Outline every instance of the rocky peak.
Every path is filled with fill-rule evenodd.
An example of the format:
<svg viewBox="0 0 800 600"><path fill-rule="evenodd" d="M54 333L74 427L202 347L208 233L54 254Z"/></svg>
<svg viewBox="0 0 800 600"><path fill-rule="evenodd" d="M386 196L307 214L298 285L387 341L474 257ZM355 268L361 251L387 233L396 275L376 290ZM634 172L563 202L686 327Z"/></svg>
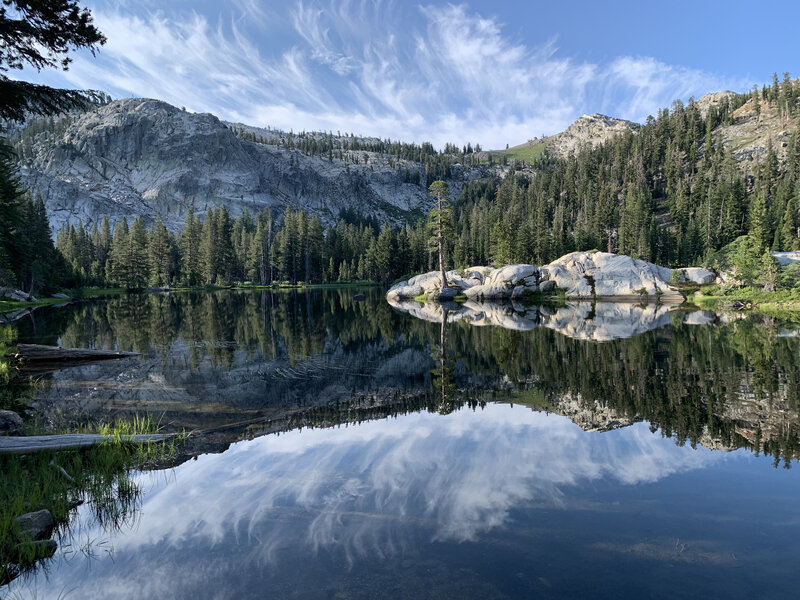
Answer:
<svg viewBox="0 0 800 600"><path fill-rule="evenodd" d="M557 157L565 157L572 152L576 152L581 147L585 145L597 145L628 131L636 131L641 127L637 123L596 113L589 115L583 115L575 121L564 131L553 135L534 138L525 143L510 149L513 152L530 148L543 147L551 155Z"/></svg>
<svg viewBox="0 0 800 600"><path fill-rule="evenodd" d="M638 130L639 125L630 121L607 116L597 113L589 115L583 115L569 126L564 132L544 138L551 151L562 156L578 150L582 145L597 145L625 132Z"/></svg>
<svg viewBox="0 0 800 600"><path fill-rule="evenodd" d="M751 97L741 106L734 111L732 121L721 125L714 130L714 137L723 144L747 170L765 158L771 145L779 159L783 160L786 156L792 132L796 130L800 121L797 116L792 117L781 110L777 104L759 99L758 107ZM797 79L794 85L798 85Z"/></svg>
<svg viewBox="0 0 800 600"><path fill-rule="evenodd" d="M694 103L696 107L704 119L705 117L711 107L717 107L726 99L728 99L736 95L735 92L727 90L717 92L709 93L696 100Z"/></svg>

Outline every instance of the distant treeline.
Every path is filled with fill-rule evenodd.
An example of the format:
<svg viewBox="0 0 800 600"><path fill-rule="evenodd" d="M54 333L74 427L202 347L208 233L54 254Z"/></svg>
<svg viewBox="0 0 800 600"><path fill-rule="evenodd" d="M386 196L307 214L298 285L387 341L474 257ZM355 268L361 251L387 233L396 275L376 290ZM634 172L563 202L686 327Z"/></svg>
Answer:
<svg viewBox="0 0 800 600"><path fill-rule="evenodd" d="M306 155L341 161L347 165L358 164L368 165L375 161L375 153L392 168L404 170L406 182L410 183L430 185L434 180L450 178L452 166L456 164L472 166L487 162L491 164L495 161L491 154L482 154L480 144L473 147L470 142L460 147L448 142L442 151L437 151L429 141L419 144L396 141L386 139L357 137L353 134L306 132L297 134L270 130L266 137L256 130L231 126L231 130L241 139L261 144L281 146L291 150L297 150ZM505 164L507 158L503 157L496 162Z"/></svg>
<svg viewBox="0 0 800 600"><path fill-rule="evenodd" d="M79 221L77 227L66 223L57 234L56 247L72 267L72 285L112 285L132 288L174 286L228 285L239 281L265 285L275 282L298 283L326 283L363 280L386 283L410 271L423 271L433 267L425 223L395 229L386 224L380 227L372 220L356 222L341 219L336 225L324 227L319 217L287 209L279 221L270 209L254 215L247 212L233 219L224 206L209 211L203 220L190 212L180 233L172 234L159 218L149 229L140 217L129 224L124 218L112 228L107 217L87 230Z"/></svg>

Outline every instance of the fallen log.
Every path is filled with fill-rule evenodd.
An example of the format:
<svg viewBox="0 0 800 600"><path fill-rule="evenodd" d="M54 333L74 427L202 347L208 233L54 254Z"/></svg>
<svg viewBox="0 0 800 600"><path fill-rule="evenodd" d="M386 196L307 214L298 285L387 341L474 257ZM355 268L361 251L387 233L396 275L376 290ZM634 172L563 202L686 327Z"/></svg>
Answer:
<svg viewBox="0 0 800 600"><path fill-rule="evenodd" d="M65 434L63 435L28 436L13 437L9 436L0 436L0 454L22 454L39 451L72 449L97 445L117 439L132 443L145 443L161 441L168 439L177 434L147 434L123 435L116 438L112 436L97 434Z"/></svg>
<svg viewBox="0 0 800 600"><path fill-rule="evenodd" d="M18 344L16 353L7 356L22 362L43 362L47 363L64 362L88 362L139 356L139 353L91 349L75 348L67 348L35 344Z"/></svg>

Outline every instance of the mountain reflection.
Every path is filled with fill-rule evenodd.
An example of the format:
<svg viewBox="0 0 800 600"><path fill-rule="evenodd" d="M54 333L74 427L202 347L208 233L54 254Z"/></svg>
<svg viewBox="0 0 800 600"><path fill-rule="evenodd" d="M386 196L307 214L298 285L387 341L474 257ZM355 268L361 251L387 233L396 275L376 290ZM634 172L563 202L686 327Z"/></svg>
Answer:
<svg viewBox="0 0 800 600"><path fill-rule="evenodd" d="M758 316L728 315L617 303L571 304L556 308L467 303L442 310L437 305L403 304L412 315L387 305L379 290L368 291L366 301L356 302L348 289L280 293L266 291L132 296L38 311L16 324L20 341L140 351L142 358L64 370L44 379L37 391L37 412L44 425L61 429L145 413L169 428L215 432L213 440L195 451L221 450L240 438L301 427L325 427L424 410L447 412L467 402L474 406L493 400L508 400L568 416L586 430L608 430L644 419L679 443L728 449L746 447L786 465L800 454L800 341L797 324Z"/></svg>

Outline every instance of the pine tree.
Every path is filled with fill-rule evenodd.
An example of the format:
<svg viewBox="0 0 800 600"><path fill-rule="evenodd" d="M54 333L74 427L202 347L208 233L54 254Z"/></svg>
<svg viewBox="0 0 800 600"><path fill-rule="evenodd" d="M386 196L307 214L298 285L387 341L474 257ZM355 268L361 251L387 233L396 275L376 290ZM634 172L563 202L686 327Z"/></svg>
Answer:
<svg viewBox="0 0 800 600"><path fill-rule="evenodd" d="M182 267L182 275L186 284L191 287L200 285L203 280L203 272L201 256L201 244L203 225L199 220L194 217L193 213L190 209L187 213L183 230L181 231L179 244L180 244Z"/></svg>
<svg viewBox="0 0 800 600"><path fill-rule="evenodd" d="M800 250L800 223L798 223L799 213L797 206L797 202L796 198L791 198L787 201L783 219L781 231L782 245L782 249L787 251Z"/></svg>
<svg viewBox="0 0 800 600"><path fill-rule="evenodd" d="M123 217L122 221L116 223L113 230L113 236L108 260L106 266L106 279L115 285L127 285L128 258L128 254L127 250L128 246L129 228L126 219Z"/></svg>
<svg viewBox="0 0 800 600"><path fill-rule="evenodd" d="M445 265L445 237L452 231L452 210L449 205L449 188L447 183L441 180L437 180L430 184L428 192L436 198L436 207L429 212L429 225L433 234L431 240L438 252L439 267L442 279L442 289L448 288Z"/></svg>
<svg viewBox="0 0 800 600"><path fill-rule="evenodd" d="M40 71L44 68L67 69L71 59L67 54L74 49L85 48L94 53L96 47L105 43L105 37L94 27L89 9L81 9L76 0L52 0L48 2L36 2L16 0L5 0L0 11L0 27L3 43L0 53L0 119L22 121L30 114L45 115L58 114L100 99L100 94L75 90L62 90L23 81L1 74L10 70L20 70L27 66Z"/></svg>
<svg viewBox="0 0 800 600"><path fill-rule="evenodd" d="M233 229L233 225L226 207L223 205L217 209L217 231L216 250L218 257L218 270L217 275L222 278L226 285L230 285L232 281L235 267L235 256L232 233Z"/></svg>
<svg viewBox="0 0 800 600"><path fill-rule="evenodd" d="M125 285L129 288L138 289L146 286L150 272L150 265L147 248L148 244L147 233L142 217L137 217L131 226L127 241L126 273L125 280Z"/></svg>
<svg viewBox="0 0 800 600"><path fill-rule="evenodd" d="M202 226L202 233L200 249L200 256L202 267L202 277L206 285L212 285L216 282L218 274L220 270L221 259L218 249L220 236L216 210L210 209L207 213Z"/></svg>
<svg viewBox="0 0 800 600"><path fill-rule="evenodd" d="M163 222L159 213L156 221L151 229L148 244L148 253L150 268L149 281L151 285L158 287L166 287L170 285L173 271L173 266L171 262L172 256L172 239Z"/></svg>
<svg viewBox="0 0 800 600"><path fill-rule="evenodd" d="M397 249L392 230L390 226L385 223L382 228L375 245L374 255L375 269L377 277L381 282L386 283L390 282L394 277L396 270L395 262Z"/></svg>

